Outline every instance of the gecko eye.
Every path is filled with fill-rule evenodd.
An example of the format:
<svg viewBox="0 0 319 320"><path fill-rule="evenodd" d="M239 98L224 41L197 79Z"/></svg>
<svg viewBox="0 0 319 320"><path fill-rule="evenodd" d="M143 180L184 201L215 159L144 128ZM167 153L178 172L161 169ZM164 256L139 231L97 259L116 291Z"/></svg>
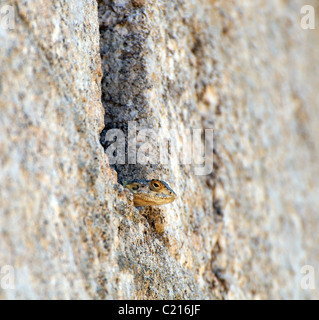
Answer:
<svg viewBox="0 0 319 320"><path fill-rule="evenodd" d="M150 189L156 191L160 190L162 187L161 183L157 181L151 181L150 185Z"/></svg>
<svg viewBox="0 0 319 320"><path fill-rule="evenodd" d="M139 185L134 185L133 187L132 185L132 190L138 190L139 189Z"/></svg>

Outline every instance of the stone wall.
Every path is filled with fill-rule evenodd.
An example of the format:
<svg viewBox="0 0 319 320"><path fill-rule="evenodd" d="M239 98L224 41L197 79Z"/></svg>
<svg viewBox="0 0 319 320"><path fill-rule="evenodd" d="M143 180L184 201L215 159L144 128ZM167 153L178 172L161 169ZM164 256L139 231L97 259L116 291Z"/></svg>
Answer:
<svg viewBox="0 0 319 320"><path fill-rule="evenodd" d="M196 299L319 298L318 290L306 290L300 285L303 265L310 265L319 273L318 229L319 225L318 140L319 30L303 30L300 25L302 1L221 1L65 0L50 4L45 0L9 1L0 2L14 9L14 28L0 28L0 110L0 159L1 163L0 182L0 299ZM155 132L152 163L129 164L126 150L126 164L113 164L106 153L113 142L107 140L110 129L121 129L127 138L130 124L136 126L136 134L147 128ZM138 209L133 206L132 196L120 183L131 178L157 178L167 181L178 195L176 202L160 207ZM213 171L205 175L197 175L194 153L190 164L181 161L180 150L195 137L195 129L214 129L214 139L207 141L207 161L213 164ZM169 140L169 163L160 163L158 142L166 132ZM11 266L14 278L9 278L6 266ZM137 148L145 141L139 140Z"/></svg>

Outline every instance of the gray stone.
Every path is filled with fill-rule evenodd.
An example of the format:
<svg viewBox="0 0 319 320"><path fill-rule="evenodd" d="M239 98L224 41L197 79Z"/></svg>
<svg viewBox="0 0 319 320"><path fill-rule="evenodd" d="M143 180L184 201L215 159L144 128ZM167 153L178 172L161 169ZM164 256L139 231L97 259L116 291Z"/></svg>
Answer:
<svg viewBox="0 0 319 320"><path fill-rule="evenodd" d="M291 3L275 0L246 3L239 1L152 1L64 0L52 4L43 0L21 1L14 4L15 22L13 29L0 28L0 91L0 187L0 299L246 299L319 298L318 289L308 290L302 287L302 267L310 264L319 273L318 231L319 224L318 141L318 72L319 30L303 30L299 25L302 0ZM106 141L108 130L120 128L127 138L129 120L136 125L137 134L147 127L155 131L153 164L111 164L105 152L112 143ZM179 197L175 202L161 207L138 209L133 207L132 195L120 185L123 180L157 178L168 182ZM207 152L214 153L213 172L204 176L195 175L196 164L183 164L178 154L192 129L214 129L214 139L207 142ZM171 133L170 156L167 164L159 163L160 149L157 140L165 133ZM14 288L7 288L6 266L13 266ZM13 5L8 1L2 1L0 6Z"/></svg>

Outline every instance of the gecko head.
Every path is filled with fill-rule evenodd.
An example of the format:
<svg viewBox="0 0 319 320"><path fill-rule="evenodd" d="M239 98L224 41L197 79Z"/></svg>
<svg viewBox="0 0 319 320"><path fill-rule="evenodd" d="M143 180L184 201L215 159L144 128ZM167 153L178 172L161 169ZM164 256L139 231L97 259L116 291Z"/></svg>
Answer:
<svg viewBox="0 0 319 320"><path fill-rule="evenodd" d="M173 202L176 198L176 194L165 181L155 179L149 180L137 179L135 180L127 181L123 182L124 187L128 189L133 193L134 201L134 206L147 206L160 205L169 203Z"/></svg>

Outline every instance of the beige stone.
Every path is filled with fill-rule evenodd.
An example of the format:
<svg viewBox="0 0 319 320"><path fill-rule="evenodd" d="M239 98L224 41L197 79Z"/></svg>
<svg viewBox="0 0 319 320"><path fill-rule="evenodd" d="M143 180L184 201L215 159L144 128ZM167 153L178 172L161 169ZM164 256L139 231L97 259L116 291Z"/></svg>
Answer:
<svg viewBox="0 0 319 320"><path fill-rule="evenodd" d="M102 1L66 0L58 1L1 1L1 5L14 5L15 29L0 28L1 75L0 80L0 269L0 281L6 277L4 266L13 266L14 289L6 288L4 280L0 282L0 299L254 299L319 298L317 282L314 290L302 289L303 265L314 266L315 276L319 273L318 231L319 223L318 142L319 30L303 30L299 25L302 1L194 1ZM169 164L138 164L110 165L103 148L109 148L104 136L110 128L121 128L126 134L128 121L134 121L138 129L151 128L157 132L173 132ZM119 182L134 178L156 178L167 181L179 197L171 204L151 209L133 208L132 196ZM214 150L214 170L210 175L197 176L193 164L181 164L178 154L190 129L214 128L214 145L209 140L208 151Z"/></svg>

